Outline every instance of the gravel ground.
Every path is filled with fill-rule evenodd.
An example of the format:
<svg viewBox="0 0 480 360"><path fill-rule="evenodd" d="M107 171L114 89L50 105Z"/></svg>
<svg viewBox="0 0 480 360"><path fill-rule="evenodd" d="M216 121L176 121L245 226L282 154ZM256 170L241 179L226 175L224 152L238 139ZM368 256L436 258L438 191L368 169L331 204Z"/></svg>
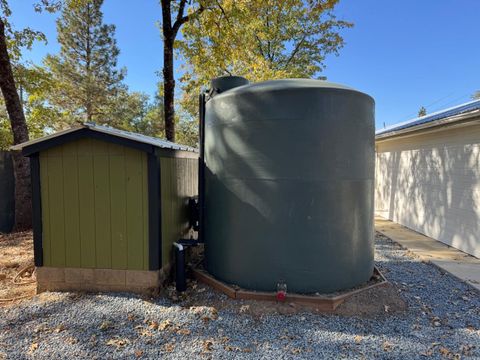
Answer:
<svg viewBox="0 0 480 360"><path fill-rule="evenodd" d="M461 358L480 358L480 294L472 288L433 266L420 261L385 237L377 234L376 249L377 265L396 289L394 293L402 297L407 306L406 310L391 311L387 306L380 312L355 317L336 314L321 314L301 310L287 313L280 311L262 313L249 311L250 304L232 301L200 284L194 284L195 289L184 300L166 296L152 300L125 294L43 294L19 305L0 309L0 357L19 359L27 358L46 359L89 358L93 359L124 358L166 358L179 359L202 358L226 359L235 358L267 358L282 359L305 358L315 359L360 358L374 359Z"/></svg>

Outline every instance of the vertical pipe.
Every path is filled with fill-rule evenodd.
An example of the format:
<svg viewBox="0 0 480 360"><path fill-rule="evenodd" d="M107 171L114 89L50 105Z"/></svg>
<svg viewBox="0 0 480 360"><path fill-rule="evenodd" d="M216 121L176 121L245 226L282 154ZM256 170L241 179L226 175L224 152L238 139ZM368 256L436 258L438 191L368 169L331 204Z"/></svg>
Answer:
<svg viewBox="0 0 480 360"><path fill-rule="evenodd" d="M185 248L180 244L174 242L175 252L175 266L176 284L176 288L177 292L184 292L186 289L185 265Z"/></svg>
<svg viewBox="0 0 480 360"><path fill-rule="evenodd" d="M205 169L204 152L205 130L205 93L202 92L199 96L199 143L200 147L199 158L199 164L198 173L199 177L198 182L199 206L199 235L198 233L199 242L204 243L204 190Z"/></svg>

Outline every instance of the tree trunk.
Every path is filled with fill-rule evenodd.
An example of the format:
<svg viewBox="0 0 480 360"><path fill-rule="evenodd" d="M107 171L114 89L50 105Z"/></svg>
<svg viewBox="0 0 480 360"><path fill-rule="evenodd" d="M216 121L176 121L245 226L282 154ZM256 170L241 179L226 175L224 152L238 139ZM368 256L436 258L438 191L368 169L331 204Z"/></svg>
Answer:
<svg viewBox="0 0 480 360"><path fill-rule="evenodd" d="M167 140L175 142L175 119L174 96L175 87L174 70L173 58L174 48L174 43L178 32L181 26L192 18L202 13L205 9L201 3L195 11L184 15L187 0L180 0L178 3L178 12L172 27L171 10L172 0L161 0L162 16L162 30L164 42L164 65L163 69L164 85L164 109L165 131Z"/></svg>
<svg viewBox="0 0 480 360"><path fill-rule="evenodd" d="M165 126L165 132L167 140L175 142L175 119L174 98L175 84L173 66L173 41L169 41L165 38L164 45L164 66L163 70L164 82L164 104Z"/></svg>
<svg viewBox="0 0 480 360"><path fill-rule="evenodd" d="M173 47L175 38L175 34L172 28L171 13L171 0L161 0L162 16L162 29L164 41L163 58L164 63L163 66L164 88L164 110L165 132L167 140L174 142L175 140L175 120L174 97L175 84L173 68Z"/></svg>
<svg viewBox="0 0 480 360"><path fill-rule="evenodd" d="M10 121L15 145L29 140L28 131L22 105L16 89L11 65L8 53L5 32L5 23L0 19L0 86L5 102L6 108ZM30 167L28 158L23 157L20 152L13 153L15 177L15 222L14 229L17 231L31 228L32 221Z"/></svg>

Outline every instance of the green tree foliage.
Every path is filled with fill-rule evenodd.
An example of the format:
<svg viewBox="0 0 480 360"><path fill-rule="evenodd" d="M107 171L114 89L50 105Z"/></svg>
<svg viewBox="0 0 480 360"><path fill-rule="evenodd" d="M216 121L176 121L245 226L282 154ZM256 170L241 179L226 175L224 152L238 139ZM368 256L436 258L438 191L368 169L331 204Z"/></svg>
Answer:
<svg viewBox="0 0 480 360"><path fill-rule="evenodd" d="M44 97L51 87L52 83L50 73L44 68L37 65L22 63L22 49L31 49L35 41L46 42L47 40L45 36L41 31L35 30L29 27L18 30L14 26L10 21L11 11L7 0L0 0L0 15L5 25L5 30L12 72L22 108L26 121L26 125L28 129L29 138L35 138L44 135L44 130L47 126L51 126L57 122L60 117L59 112L51 106L46 103ZM14 143L13 138L12 129L3 98L0 98L0 149L6 150ZM33 3L35 11L40 12L46 11L51 13L59 10L62 4L62 0L41 0Z"/></svg>
<svg viewBox="0 0 480 360"><path fill-rule="evenodd" d="M177 119L177 137L176 142L193 147L199 147L199 140L198 121L184 117L186 118Z"/></svg>
<svg viewBox="0 0 480 360"><path fill-rule="evenodd" d="M9 53L10 60L13 65L20 60L22 48L30 49L35 41L39 41L46 42L46 37L42 32L28 27L21 29L16 29L10 20L12 13L7 0L0 0L0 17L5 27L5 32ZM38 12L45 10L49 12L54 12L59 9L62 1L42 0L41 1L34 3L34 9Z"/></svg>
<svg viewBox="0 0 480 360"><path fill-rule="evenodd" d="M146 135L163 138L165 137L164 107L163 87L163 83L159 82L157 85L157 90L151 102L150 100L146 106L144 113L146 115L142 118L137 120L131 121L131 126L132 131L138 132Z"/></svg>
<svg viewBox="0 0 480 360"><path fill-rule="evenodd" d="M112 111L112 116L115 120L116 126L122 129L135 132L154 137L164 137L163 104L163 100L157 93L152 102L147 94L139 92L133 92L129 93L125 91L120 94L116 100L117 104Z"/></svg>
<svg viewBox="0 0 480 360"><path fill-rule="evenodd" d="M476 91L472 96L473 99L480 99L480 90L478 91Z"/></svg>
<svg viewBox="0 0 480 360"><path fill-rule="evenodd" d="M111 111L116 99L126 90L122 83L126 70L117 68L117 59L119 52L114 35L116 26L104 24L101 8L103 0L68 0L64 6L60 17L57 23L58 41L61 46L60 53L55 56L51 55L47 56L45 63L51 72L53 77L54 85L48 102L57 107L68 116L69 121L92 121L116 125L112 122Z"/></svg>
<svg viewBox="0 0 480 360"><path fill-rule="evenodd" d="M117 99L118 104L115 109L116 126L123 129L159 138L165 138L164 105L164 87L162 81L157 84L157 90L152 100L144 93L135 92L131 93L123 92ZM194 147L198 147L198 126L196 120L192 120L189 114L183 114L178 110L175 117L176 127L176 142Z"/></svg>
<svg viewBox="0 0 480 360"><path fill-rule="evenodd" d="M15 80L23 110L25 114L27 128L30 138L37 138L45 135L45 129L54 129L61 123L63 116L57 109L48 104L45 100L45 96L51 89L53 85L51 75L45 68L35 65L18 63L14 65L13 70ZM13 139L11 129L3 100L0 98L0 149L8 149L13 143Z"/></svg>
<svg viewBox="0 0 480 360"><path fill-rule="evenodd" d="M8 52L2 55L4 59L1 70L3 80L13 77L15 83L2 84L2 97L0 100L0 149L6 149L14 143L13 129L17 131L16 137L19 142L28 140L28 134L24 111L22 105L22 83L18 83L21 77L25 78L25 74L24 67L20 64L21 56L21 50L24 48L30 49L35 41L46 41L45 35L41 32L28 27L19 30L15 28L11 21L11 17L12 13L7 0L0 0L0 26L3 28L1 41L6 45ZM9 98L10 108L10 114L8 113L5 100ZM36 4L39 11L42 9L42 3ZM18 95L16 89L20 93Z"/></svg>
<svg viewBox="0 0 480 360"><path fill-rule="evenodd" d="M426 115L427 113L426 108L423 106L421 106L418 112L418 117L421 117Z"/></svg>
<svg viewBox="0 0 480 360"><path fill-rule="evenodd" d="M29 140L29 134L21 99L17 91L16 81L14 75L14 64L21 58L21 50L23 47L30 48L35 40L45 40L44 35L27 27L22 30L15 30L10 22L11 12L7 0L0 0L0 87L3 97L3 102L5 110L8 115L13 143L17 144ZM31 214L31 198L30 171L29 160L21 155L18 151L13 154L15 177L15 222L14 229L19 230L30 228L32 219ZM44 8L49 11L54 11L56 0L41 0L36 9L37 11Z"/></svg>
<svg viewBox="0 0 480 360"><path fill-rule="evenodd" d="M282 78L305 77L309 78L317 76L325 68L324 60L328 54L337 55L345 43L339 31L352 26L349 22L338 20L332 12L339 0L248 0L244 1L226 0L217 0L216 5L208 6L202 14L185 24L182 31L183 39L178 42L178 49L188 65L182 79L184 94L181 105L192 115L196 114L197 95L200 88L207 86L210 79L218 76L231 74L244 76L253 81Z"/></svg>

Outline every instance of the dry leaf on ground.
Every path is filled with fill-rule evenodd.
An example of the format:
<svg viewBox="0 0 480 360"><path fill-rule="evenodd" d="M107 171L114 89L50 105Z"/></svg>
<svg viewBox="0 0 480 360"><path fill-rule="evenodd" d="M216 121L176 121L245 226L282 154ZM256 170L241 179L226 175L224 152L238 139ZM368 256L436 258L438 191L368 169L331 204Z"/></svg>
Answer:
<svg viewBox="0 0 480 360"><path fill-rule="evenodd" d="M113 328L113 326L112 322L108 321L103 321L100 326L100 330L105 331L109 329Z"/></svg>
<svg viewBox="0 0 480 360"><path fill-rule="evenodd" d="M39 346L37 342L34 342L30 345L29 352L32 353L39 348L37 347Z"/></svg>
<svg viewBox="0 0 480 360"><path fill-rule="evenodd" d="M175 344L173 343L168 343L164 345L164 350L168 352L172 352L174 350L175 346Z"/></svg>
<svg viewBox="0 0 480 360"><path fill-rule="evenodd" d="M169 320L164 320L166 321L162 321L158 326L158 330L161 330L162 331L172 326L172 322Z"/></svg>
<svg viewBox="0 0 480 360"><path fill-rule="evenodd" d="M54 332L58 333L63 331L66 330L66 327L62 324L60 325L54 329Z"/></svg>
<svg viewBox="0 0 480 360"><path fill-rule="evenodd" d="M134 356L138 358L141 357L143 355L143 351L141 350L135 350L134 355L136 355Z"/></svg>
<svg viewBox="0 0 480 360"><path fill-rule="evenodd" d="M159 325L160 324L156 321L147 321L149 328L154 330L158 329Z"/></svg>
<svg viewBox="0 0 480 360"><path fill-rule="evenodd" d="M208 339L209 340L204 340L202 346L204 352L208 352L212 351L213 343L213 341Z"/></svg>
<svg viewBox="0 0 480 360"><path fill-rule="evenodd" d="M191 334L191 330L187 329L178 329L176 332L177 334L182 335L187 335Z"/></svg>
<svg viewBox="0 0 480 360"><path fill-rule="evenodd" d="M126 346L129 342L129 340L124 338L112 338L106 342L106 345L113 346L120 348Z"/></svg>
<svg viewBox="0 0 480 360"><path fill-rule="evenodd" d="M393 346L392 344L387 341L384 341L383 345L381 346L383 346L383 350L386 352L390 352L392 350Z"/></svg>

